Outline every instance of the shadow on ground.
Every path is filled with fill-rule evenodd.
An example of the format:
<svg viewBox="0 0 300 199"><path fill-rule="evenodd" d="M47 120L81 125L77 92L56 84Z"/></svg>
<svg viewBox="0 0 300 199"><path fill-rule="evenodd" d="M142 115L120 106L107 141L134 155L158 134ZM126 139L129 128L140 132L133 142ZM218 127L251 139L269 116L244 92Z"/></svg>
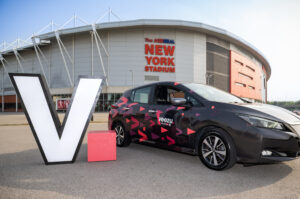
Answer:
<svg viewBox="0 0 300 199"><path fill-rule="evenodd" d="M127 148L118 148L117 161L87 163L87 156L86 145L82 146L76 162L73 164L53 165L45 166L38 149L15 153L0 155L0 186L4 186L16 188L39 190L52 191L72 196L77 196L87 198L140 198L144 197L149 198L162 198L205 197L232 194L245 191L272 184L287 176L293 170L287 165L283 164L265 165L250 167L245 167L238 165L229 170L218 172L210 170L203 166L198 157L164 150L142 145L132 144Z"/></svg>

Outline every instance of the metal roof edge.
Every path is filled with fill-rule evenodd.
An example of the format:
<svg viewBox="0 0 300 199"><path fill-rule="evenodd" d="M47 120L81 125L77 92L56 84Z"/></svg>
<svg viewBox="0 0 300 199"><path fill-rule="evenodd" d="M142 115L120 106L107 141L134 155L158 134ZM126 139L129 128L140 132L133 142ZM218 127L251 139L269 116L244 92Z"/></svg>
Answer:
<svg viewBox="0 0 300 199"><path fill-rule="evenodd" d="M267 73L267 81L271 75L271 68L269 63L265 56L258 49L248 42L238 36L223 29L203 23L190 21L181 20L165 19L135 19L137 20L120 21L108 22L95 24L95 29L112 29L133 27L146 26L160 26L164 27L167 26L171 27L173 26L178 28L194 30L195 31L203 32L210 35L219 37L230 42L248 50L252 54L263 63ZM65 35L84 32L93 31L92 25L78 26L80 27L69 28L58 30L34 36L41 39L50 39L55 37L56 31L61 35ZM1 54L5 54L11 51L4 51L6 52L1 52ZM25 47L20 47L21 49Z"/></svg>

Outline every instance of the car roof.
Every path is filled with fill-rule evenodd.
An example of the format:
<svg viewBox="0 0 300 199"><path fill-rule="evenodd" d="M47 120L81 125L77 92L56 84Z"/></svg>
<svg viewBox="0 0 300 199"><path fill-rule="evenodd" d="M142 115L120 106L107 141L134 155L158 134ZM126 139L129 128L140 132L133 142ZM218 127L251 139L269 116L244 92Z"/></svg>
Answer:
<svg viewBox="0 0 300 199"><path fill-rule="evenodd" d="M165 84L170 85L174 85L175 82L173 81L158 81L160 82L155 82L146 84L139 86L136 87L131 89L132 90L148 86L155 85L163 84L167 85Z"/></svg>
<svg viewBox="0 0 300 199"><path fill-rule="evenodd" d="M155 82L142 85L129 89L124 92L124 93L128 92L132 92L130 91L145 87L155 85L163 84L168 85L172 85L173 83L173 86L175 82L173 81L158 81L160 82Z"/></svg>

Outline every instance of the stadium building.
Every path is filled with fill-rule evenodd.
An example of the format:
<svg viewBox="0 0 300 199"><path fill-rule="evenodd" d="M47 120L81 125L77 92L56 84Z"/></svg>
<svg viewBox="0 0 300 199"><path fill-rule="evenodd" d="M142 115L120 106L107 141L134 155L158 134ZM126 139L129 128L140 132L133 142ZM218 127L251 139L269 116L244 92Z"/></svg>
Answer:
<svg viewBox="0 0 300 199"><path fill-rule="evenodd" d="M144 19L138 20L100 23L92 25L77 26L72 28L64 28L33 36L30 43L25 43L21 46L17 45L13 48L5 47L0 51L0 71L1 91L0 105L2 111L22 111L7 73L12 72L39 73L44 74L53 97L54 102L59 102L58 109L64 103L60 99L69 98L79 76L100 77L105 78L103 90L97 104L96 111L107 111L110 107L121 95L126 89L156 81L163 81L192 82L211 85L238 96L254 101L267 102L267 82L271 74L271 68L265 57L253 46L237 36L219 28L196 22L177 20Z"/></svg>

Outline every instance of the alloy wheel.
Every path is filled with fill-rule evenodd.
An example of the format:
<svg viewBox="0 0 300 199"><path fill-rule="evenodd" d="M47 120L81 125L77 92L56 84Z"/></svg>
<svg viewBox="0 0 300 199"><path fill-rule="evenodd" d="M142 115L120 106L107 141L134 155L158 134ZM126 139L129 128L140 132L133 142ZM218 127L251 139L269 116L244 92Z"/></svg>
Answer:
<svg viewBox="0 0 300 199"><path fill-rule="evenodd" d="M202 155L205 161L209 164L215 167L220 166L226 159L227 152L226 149L225 145L221 138L215 135L209 135L203 140L201 148Z"/></svg>
<svg viewBox="0 0 300 199"><path fill-rule="evenodd" d="M124 141L125 134L124 129L121 125L117 125L115 128L116 134L117 145L121 145Z"/></svg>

